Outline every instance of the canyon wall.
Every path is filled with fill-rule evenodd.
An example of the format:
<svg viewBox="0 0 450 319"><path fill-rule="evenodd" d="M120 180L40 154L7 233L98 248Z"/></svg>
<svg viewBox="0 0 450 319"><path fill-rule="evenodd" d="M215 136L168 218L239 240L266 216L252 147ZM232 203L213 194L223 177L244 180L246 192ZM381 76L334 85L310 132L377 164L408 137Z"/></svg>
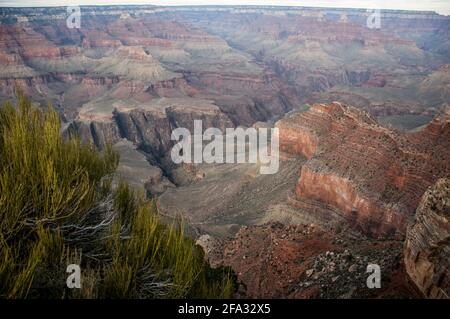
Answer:
<svg viewBox="0 0 450 319"><path fill-rule="evenodd" d="M423 196L417 209L414 221L408 229L404 251L404 260L407 272L412 279L426 297L433 298L450 298L450 185L450 178L438 180L433 186L429 188Z"/></svg>

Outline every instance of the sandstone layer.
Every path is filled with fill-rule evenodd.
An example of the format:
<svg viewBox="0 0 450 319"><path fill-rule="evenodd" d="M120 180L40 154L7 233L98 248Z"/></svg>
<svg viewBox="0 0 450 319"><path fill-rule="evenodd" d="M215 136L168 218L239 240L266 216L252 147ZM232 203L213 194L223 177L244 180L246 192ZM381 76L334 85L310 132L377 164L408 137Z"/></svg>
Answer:
<svg viewBox="0 0 450 319"><path fill-rule="evenodd" d="M405 245L405 255L404 259L407 273L423 293L426 296L430 298L450 298L450 178L437 180L436 184L429 188L423 196L416 213L415 220L408 230Z"/></svg>

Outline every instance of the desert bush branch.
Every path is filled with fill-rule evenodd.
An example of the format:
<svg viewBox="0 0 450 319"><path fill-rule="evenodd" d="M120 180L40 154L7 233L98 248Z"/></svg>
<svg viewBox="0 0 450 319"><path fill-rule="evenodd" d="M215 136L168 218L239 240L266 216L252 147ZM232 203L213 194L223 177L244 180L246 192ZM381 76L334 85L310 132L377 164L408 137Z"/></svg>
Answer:
<svg viewBox="0 0 450 319"><path fill-rule="evenodd" d="M59 116L50 105L46 111L36 107L19 91L16 105L5 103L0 109L0 298L151 298L194 297L228 297L232 292L233 286L230 274L222 270L212 270L206 262L200 249L184 233L184 223L176 221L169 225L161 221L156 203L148 200L134 192L125 182L119 181L114 188L112 181L118 162L118 156L109 145L101 153L92 145L83 144L77 137L62 139ZM79 264L83 270L83 284L81 289L68 289L65 284L67 264Z"/></svg>

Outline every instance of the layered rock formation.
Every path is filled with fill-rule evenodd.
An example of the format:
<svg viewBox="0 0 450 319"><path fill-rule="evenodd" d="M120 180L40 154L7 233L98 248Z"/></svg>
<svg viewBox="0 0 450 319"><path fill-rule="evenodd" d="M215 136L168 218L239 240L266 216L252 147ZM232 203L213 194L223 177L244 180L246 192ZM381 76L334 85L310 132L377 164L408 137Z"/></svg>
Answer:
<svg viewBox="0 0 450 319"><path fill-rule="evenodd" d="M105 113L111 115L113 110L110 106L110 100L122 99L126 103L133 105L164 97L173 98L195 98L214 101L224 113L229 114L235 125L242 124L250 125L254 122L281 116L296 100L296 95L271 72L256 64L250 57L232 48L222 39L193 26L178 16L166 16L153 11L151 15L144 9L128 8L128 15L123 15L125 8L106 7L101 9L87 9L83 14L82 28L70 30L66 25L64 14L59 8L33 11L29 9L5 10L9 19L4 18L0 34L0 60L5 66L0 72L1 89L0 100L14 96L14 87L19 86L36 101L46 104L49 100L61 107L60 112L69 120L85 117L84 111L93 105L100 106ZM22 15L28 15L28 20L17 19Z"/></svg>
<svg viewBox="0 0 450 319"><path fill-rule="evenodd" d="M234 125L228 117L220 111L219 107L211 101L191 98L163 98L150 101L152 102L132 105L122 100L112 102L112 111L107 107L94 103L86 106L81 110L77 119L70 124L67 131L78 133L83 141L90 141L102 149L106 143L114 143L123 138L131 142L148 155L149 159L155 163L163 164L162 162L166 156L170 155L171 148L175 142L171 140L171 132L178 127L188 128L193 133L194 120L201 120L204 128L215 127L225 130L226 127L233 127Z"/></svg>
<svg viewBox="0 0 450 319"><path fill-rule="evenodd" d="M385 235L404 235L408 221L410 221L419 202L421 194L440 176L444 176L450 172L448 159L450 155L449 135L450 127L450 117L445 113L438 117L418 133L400 134L383 127L367 114L354 108L345 106L337 102L328 105L316 104L306 112L294 113L276 123L280 131L280 147L282 151L307 157L308 161L302 166L296 190L297 197L294 205L305 209L312 200L320 210L329 212L330 218L335 213L345 216L347 220L358 228L374 236Z"/></svg>
<svg viewBox="0 0 450 319"><path fill-rule="evenodd" d="M408 229L405 245L404 260L408 274L426 297L433 298L450 298L450 178L445 178L437 181L436 184L429 188L423 196L417 210L414 222Z"/></svg>
<svg viewBox="0 0 450 319"><path fill-rule="evenodd" d="M17 84L36 100L44 104L51 100L69 120L75 119L81 106L92 100L127 99L129 103L146 102L156 97L194 97L214 100L221 110L228 115L235 125L251 125L256 121L264 121L279 118L287 111L304 103L336 100L336 92L342 96L355 96L350 104L364 108L376 115L406 114L413 110L415 114L434 113L442 105L449 102L445 93L439 98L435 97L445 84L439 70L427 80L429 75L448 60L448 18L429 12L383 11L381 18L385 24L380 30L367 28L368 12L348 9L285 8L263 7L241 8L207 7L104 6L100 8L82 7L83 16L81 29L71 29L66 26L67 12L62 8L1 8L0 59L3 67L0 71L0 99L12 97L14 88Z"/></svg>

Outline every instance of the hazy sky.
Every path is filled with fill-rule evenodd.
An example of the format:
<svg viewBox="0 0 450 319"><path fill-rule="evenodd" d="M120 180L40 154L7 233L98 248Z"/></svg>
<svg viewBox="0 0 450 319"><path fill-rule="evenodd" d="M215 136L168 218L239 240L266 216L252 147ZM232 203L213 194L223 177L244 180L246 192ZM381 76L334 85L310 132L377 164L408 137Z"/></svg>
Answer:
<svg viewBox="0 0 450 319"><path fill-rule="evenodd" d="M164 1L160 0L133 0L129 1L123 0L12 0L0 0L0 6L63 6L68 5L121 4L144 4L167 5L209 5L213 4L222 5L287 5L292 6L296 5L303 6L347 7L362 8L376 8L418 10L429 10L438 12L444 14L450 15L450 0L308 0L304 1L296 0L281 0L277 1L273 0L168 0Z"/></svg>

